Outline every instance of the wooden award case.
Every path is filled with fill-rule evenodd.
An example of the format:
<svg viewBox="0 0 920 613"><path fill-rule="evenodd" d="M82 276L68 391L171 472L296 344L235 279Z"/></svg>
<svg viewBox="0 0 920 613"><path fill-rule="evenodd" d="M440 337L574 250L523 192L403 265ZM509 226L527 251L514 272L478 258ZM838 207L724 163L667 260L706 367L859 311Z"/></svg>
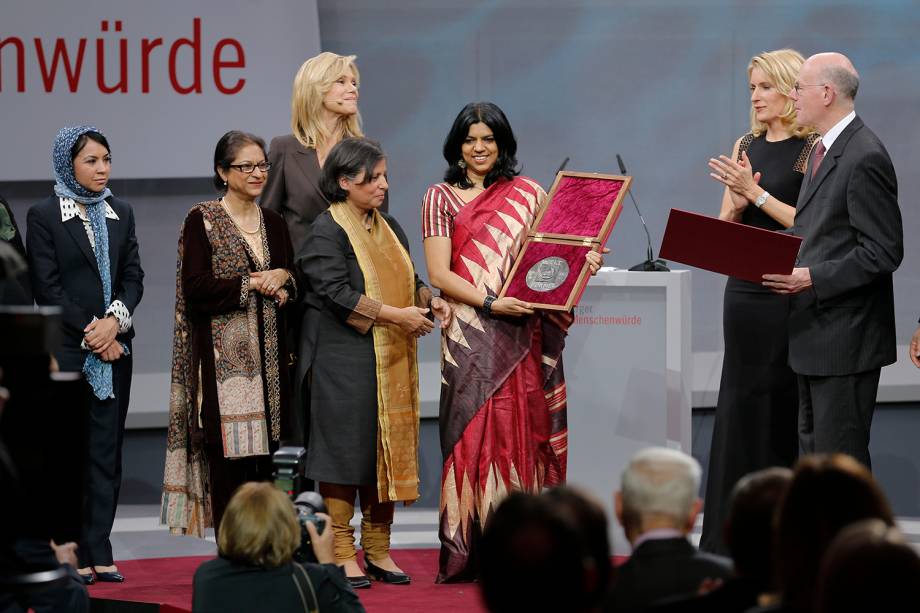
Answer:
<svg viewBox="0 0 920 613"><path fill-rule="evenodd" d="M588 251L601 252L621 212L622 202L630 187L632 176L563 171L558 173L548 194L546 204L536 218L498 297L511 296L532 304L534 308L559 311L570 311L578 302L587 284L590 272L585 256ZM536 290L529 286L526 279L529 270L546 266L549 274L554 263L558 264L560 257L568 265L568 274L558 286L547 290ZM548 258L553 258L552 263L544 265Z"/></svg>

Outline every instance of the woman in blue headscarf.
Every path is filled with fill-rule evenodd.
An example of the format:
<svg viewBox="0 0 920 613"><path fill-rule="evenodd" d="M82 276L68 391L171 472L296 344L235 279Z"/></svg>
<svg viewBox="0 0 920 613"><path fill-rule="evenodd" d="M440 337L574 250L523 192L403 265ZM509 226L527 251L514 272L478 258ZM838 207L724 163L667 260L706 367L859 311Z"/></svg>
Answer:
<svg viewBox="0 0 920 613"><path fill-rule="evenodd" d="M125 421L129 402L132 369L131 340L134 336L133 315L144 291L133 210L126 202L114 198L107 186L111 168L111 151L105 136L92 126L65 127L56 136L53 153L54 195L30 208L27 218L27 252L36 303L62 308L62 343L55 355L60 371L82 373L90 408L86 434L87 456L82 533L79 544L80 573L88 584L99 581L121 582L125 580L114 565L110 540L121 481L121 453Z"/></svg>

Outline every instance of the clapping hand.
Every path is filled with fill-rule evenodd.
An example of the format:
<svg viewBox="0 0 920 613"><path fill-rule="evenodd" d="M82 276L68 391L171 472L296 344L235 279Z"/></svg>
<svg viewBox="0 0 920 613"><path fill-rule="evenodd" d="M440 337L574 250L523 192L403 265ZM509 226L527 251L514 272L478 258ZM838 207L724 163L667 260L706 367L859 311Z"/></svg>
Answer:
<svg viewBox="0 0 920 613"><path fill-rule="evenodd" d="M709 173L712 178L728 187L731 195L733 207L739 213L745 209L749 203L756 199L761 191L758 187L762 175L759 171L753 174L750 162L746 152L742 152L741 162L737 162L721 154L718 159L710 158L708 165L715 172Z"/></svg>

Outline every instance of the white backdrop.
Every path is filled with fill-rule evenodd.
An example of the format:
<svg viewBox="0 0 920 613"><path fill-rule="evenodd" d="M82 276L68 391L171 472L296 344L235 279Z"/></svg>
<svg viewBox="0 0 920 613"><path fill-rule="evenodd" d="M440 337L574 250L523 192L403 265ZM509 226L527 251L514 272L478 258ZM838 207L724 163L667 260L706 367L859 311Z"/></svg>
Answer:
<svg viewBox="0 0 920 613"><path fill-rule="evenodd" d="M0 119L5 146L0 149L0 181L39 180L49 178L51 144L58 129L67 124L94 123L107 135L113 150L113 175L122 178L209 177L214 144L227 129L241 129L268 137L289 132L291 82L299 65L320 50L318 14L315 0L223 0L216 2L161 0L147 2L120 0L0 0Z"/></svg>

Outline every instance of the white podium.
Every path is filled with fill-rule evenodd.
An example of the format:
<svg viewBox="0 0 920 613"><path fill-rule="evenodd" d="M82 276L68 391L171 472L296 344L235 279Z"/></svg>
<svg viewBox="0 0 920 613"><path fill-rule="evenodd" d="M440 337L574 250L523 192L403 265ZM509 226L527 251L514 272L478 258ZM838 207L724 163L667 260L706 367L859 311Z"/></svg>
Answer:
<svg viewBox="0 0 920 613"><path fill-rule="evenodd" d="M603 268L590 282L576 310L576 322L569 331L563 356L568 395L568 482L592 492L604 505L611 523L610 533L615 554L629 553L629 546L614 517L612 497L619 484L622 471L633 454L646 446L665 446L691 452L691 343L690 271L660 272L633 272Z"/></svg>

